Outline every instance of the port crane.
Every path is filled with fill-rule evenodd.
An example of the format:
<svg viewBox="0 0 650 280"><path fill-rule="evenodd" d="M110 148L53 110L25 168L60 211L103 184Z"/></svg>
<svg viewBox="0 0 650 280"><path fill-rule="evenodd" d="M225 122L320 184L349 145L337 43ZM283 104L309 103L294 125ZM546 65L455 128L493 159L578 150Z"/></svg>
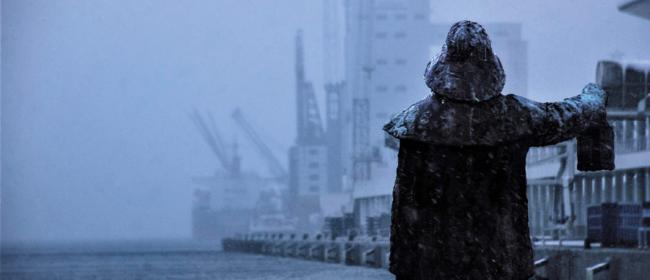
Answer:
<svg viewBox="0 0 650 280"><path fill-rule="evenodd" d="M239 126L246 134L250 140L255 146L258 151L265 161L274 179L282 183L286 183L288 180L288 172L286 171L281 163L268 146L262 139L254 128L244 115L241 109L237 108L233 112L231 116L236 121Z"/></svg>
<svg viewBox="0 0 650 280"><path fill-rule="evenodd" d="M231 153L229 153L223 140L217 128L214 118L211 114L208 114L207 120L195 109L190 116L190 118L194 123L197 129L219 161L221 165L228 173L232 178L241 176L241 159L237 151L237 143L232 144L233 148Z"/></svg>

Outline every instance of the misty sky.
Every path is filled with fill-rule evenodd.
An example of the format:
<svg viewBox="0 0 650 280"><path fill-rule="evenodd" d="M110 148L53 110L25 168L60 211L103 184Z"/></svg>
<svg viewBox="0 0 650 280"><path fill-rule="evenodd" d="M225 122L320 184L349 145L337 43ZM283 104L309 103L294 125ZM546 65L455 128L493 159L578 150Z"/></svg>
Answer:
<svg viewBox="0 0 650 280"><path fill-rule="evenodd" d="M294 106L293 38L297 28L304 30L308 79L313 80L322 96L321 6L318 0L121 1L109 0L81 1L33 1L3 0L2 10L2 239L8 240L183 238L190 236L190 215L194 176L211 175L219 165L193 127L188 115L193 108L214 112L226 141L239 140L245 167L267 171L229 116L234 107L241 107L282 161L287 161L284 153L294 139ZM617 53L630 60L650 59L650 22L616 11L617 1L544 1L486 0L458 1L447 0L432 2L432 21L437 23L468 19L483 22L523 22L523 36L529 45L529 97L545 100L556 99L578 93L584 84L594 80L596 62Z"/></svg>

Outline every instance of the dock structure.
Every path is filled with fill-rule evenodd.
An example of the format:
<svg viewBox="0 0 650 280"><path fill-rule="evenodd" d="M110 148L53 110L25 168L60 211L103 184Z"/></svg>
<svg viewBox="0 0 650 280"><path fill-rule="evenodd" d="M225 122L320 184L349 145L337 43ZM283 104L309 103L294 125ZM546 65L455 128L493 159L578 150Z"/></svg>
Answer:
<svg viewBox="0 0 650 280"><path fill-rule="evenodd" d="M388 269L390 242L386 237L357 236L341 237L333 238L327 234L269 233L256 233L254 234L244 234L222 240L223 250L227 252L235 252L257 254L278 257L292 258L345 265L384 269ZM571 241L561 242L546 242L536 241L534 246L535 260L534 264L536 273L542 279L582 280L587 279L608 279L631 280L645 279L644 275L650 275L650 250L634 248L602 248L599 244L595 244L589 249L584 248L584 244Z"/></svg>
<svg viewBox="0 0 650 280"><path fill-rule="evenodd" d="M238 252L259 254L271 256L296 258L300 259L349 265L379 268L388 268L389 242L388 238L363 236L359 237L341 237L333 238L325 234L267 234L257 233L259 234L241 235L231 238L222 239L222 249L227 252Z"/></svg>

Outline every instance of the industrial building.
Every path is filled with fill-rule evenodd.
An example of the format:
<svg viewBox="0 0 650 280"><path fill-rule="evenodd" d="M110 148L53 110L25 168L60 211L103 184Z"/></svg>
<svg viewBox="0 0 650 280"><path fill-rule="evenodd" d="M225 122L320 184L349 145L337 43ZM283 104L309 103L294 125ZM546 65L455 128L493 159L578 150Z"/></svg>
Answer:
<svg viewBox="0 0 650 280"><path fill-rule="evenodd" d="M429 46L429 1L423 0L412 1L396 0L380 0L345 1L345 79L346 83L343 110L345 135L350 135L343 148L343 156L349 180L355 192L365 188L374 188L387 182L376 175L393 172L395 167L394 152L385 149L382 127L392 114L425 95L428 91L422 81L422 73L430 57Z"/></svg>

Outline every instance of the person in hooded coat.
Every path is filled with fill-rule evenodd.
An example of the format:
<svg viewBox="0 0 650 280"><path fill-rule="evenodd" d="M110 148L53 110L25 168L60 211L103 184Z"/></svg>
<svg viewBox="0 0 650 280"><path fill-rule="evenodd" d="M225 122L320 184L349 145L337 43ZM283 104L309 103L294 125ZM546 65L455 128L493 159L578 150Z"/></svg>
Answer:
<svg viewBox="0 0 650 280"><path fill-rule="evenodd" d="M501 95L505 80L505 75L498 57L493 54L487 33L481 25L467 20L452 25L440 55L426 66L425 80L432 93L393 117L383 128L389 135L399 139L398 168L393 192L390 258L390 271L399 279L489 279L508 280L533 279L533 254L528 226L525 165L529 147L551 145L583 135L593 129L610 128L606 121L605 92L595 84L588 84L580 94L560 102L538 103L513 94ZM601 164L591 164L591 169L613 169L612 159Z"/></svg>

